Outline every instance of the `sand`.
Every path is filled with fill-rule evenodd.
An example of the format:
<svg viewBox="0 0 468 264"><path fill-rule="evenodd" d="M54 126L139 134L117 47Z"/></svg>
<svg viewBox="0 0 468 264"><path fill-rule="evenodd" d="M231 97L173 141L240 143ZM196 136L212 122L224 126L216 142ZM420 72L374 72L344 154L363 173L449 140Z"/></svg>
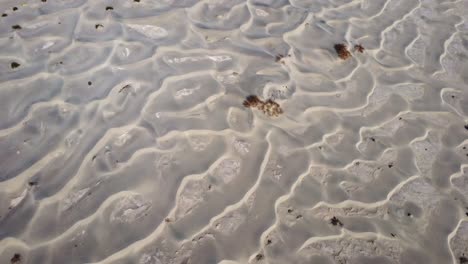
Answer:
<svg viewBox="0 0 468 264"><path fill-rule="evenodd" d="M0 107L0 263L201 264L233 264L256 263L285 264L381 264L433 264L468 263L468 1L461 0L137 0L0 0Z"/></svg>

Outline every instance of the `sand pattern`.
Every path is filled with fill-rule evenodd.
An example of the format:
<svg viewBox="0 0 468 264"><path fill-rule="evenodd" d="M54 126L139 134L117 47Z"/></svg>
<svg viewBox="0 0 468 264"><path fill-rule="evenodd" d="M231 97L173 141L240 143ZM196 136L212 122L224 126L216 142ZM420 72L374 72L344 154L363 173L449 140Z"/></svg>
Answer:
<svg viewBox="0 0 468 264"><path fill-rule="evenodd" d="M295 264L310 263L337 264L394 263L457 264L468 263L468 9L467 1L401 0L22 0L0 0L0 263L63 264L85 263L192 264L241 264L248 263Z"/></svg>

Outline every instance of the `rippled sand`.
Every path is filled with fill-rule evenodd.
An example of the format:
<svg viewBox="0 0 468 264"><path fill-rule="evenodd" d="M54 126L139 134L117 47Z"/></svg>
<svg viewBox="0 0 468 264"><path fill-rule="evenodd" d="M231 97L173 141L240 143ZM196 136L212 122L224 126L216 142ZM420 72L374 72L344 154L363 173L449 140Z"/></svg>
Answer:
<svg viewBox="0 0 468 264"><path fill-rule="evenodd" d="M357 264L376 263L435 264L468 263L468 1L461 0L143 0L0 0L0 147L0 263L63 264L85 263L148 264L231 264L260 263L281 264L318 263ZM345 44L350 53L342 53L345 60L339 58L334 45ZM260 101L243 102L248 95L256 95Z"/></svg>

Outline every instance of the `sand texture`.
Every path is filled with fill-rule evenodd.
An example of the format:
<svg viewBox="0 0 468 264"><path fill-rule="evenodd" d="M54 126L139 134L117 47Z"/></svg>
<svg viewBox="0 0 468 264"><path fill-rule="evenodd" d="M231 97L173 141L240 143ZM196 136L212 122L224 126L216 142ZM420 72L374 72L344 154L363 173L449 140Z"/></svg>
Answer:
<svg viewBox="0 0 468 264"><path fill-rule="evenodd" d="M468 0L0 0L0 264L69 264L88 263L113 264L468 264Z"/></svg>

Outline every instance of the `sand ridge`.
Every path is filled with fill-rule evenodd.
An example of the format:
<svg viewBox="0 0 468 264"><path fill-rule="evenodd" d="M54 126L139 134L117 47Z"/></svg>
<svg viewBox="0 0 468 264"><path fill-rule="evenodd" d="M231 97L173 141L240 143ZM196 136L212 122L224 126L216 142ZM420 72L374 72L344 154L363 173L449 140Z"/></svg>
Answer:
<svg viewBox="0 0 468 264"><path fill-rule="evenodd" d="M0 263L137 263L141 264L346 263L468 263L468 74L468 5L463 1L401 0L97 0L0 0Z"/></svg>

